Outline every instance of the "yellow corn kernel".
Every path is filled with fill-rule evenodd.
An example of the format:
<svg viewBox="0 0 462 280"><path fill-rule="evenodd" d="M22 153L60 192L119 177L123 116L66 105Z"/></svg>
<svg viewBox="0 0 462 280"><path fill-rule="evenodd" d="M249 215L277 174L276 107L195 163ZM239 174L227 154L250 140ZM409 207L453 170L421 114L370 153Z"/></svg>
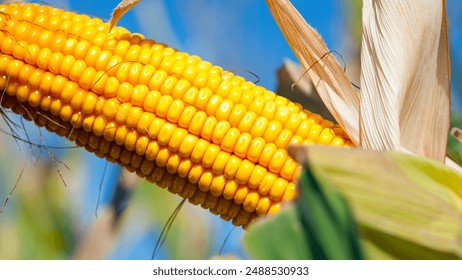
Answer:
<svg viewBox="0 0 462 280"><path fill-rule="evenodd" d="M277 213L281 210L282 206L280 202L275 202L277 203L272 203L268 211L268 213L269 215Z"/></svg>
<svg viewBox="0 0 462 280"><path fill-rule="evenodd" d="M191 123L193 118L195 115L197 111L195 107L191 106L188 106L184 108L178 120L178 125L183 128L188 128Z"/></svg>
<svg viewBox="0 0 462 280"><path fill-rule="evenodd" d="M182 142L181 143L178 151L180 155L181 156L185 158L189 158L199 138L197 136L190 134L189 134L184 137Z"/></svg>
<svg viewBox="0 0 462 280"><path fill-rule="evenodd" d="M168 146L171 151L176 152L178 151L181 144L184 138L188 135L188 131L184 129L180 128L176 128L173 133L168 143Z"/></svg>
<svg viewBox="0 0 462 280"><path fill-rule="evenodd" d="M243 117L246 112L246 108L244 105L240 104L236 104L233 108L230 115L228 119L232 127L237 127L239 123Z"/></svg>
<svg viewBox="0 0 462 280"><path fill-rule="evenodd" d="M223 80L217 88L215 92L224 98L226 98L228 95L230 91L233 86L229 80L226 80L226 76L222 75Z"/></svg>
<svg viewBox="0 0 462 280"><path fill-rule="evenodd" d="M264 177L267 172L267 169L259 165L256 165L252 171L248 183L249 187L254 189L259 187Z"/></svg>
<svg viewBox="0 0 462 280"><path fill-rule="evenodd" d="M210 116L208 117L207 117L201 130L201 132L200 134L202 138L207 140L210 141L212 140L212 135L214 130L217 123L216 117Z"/></svg>
<svg viewBox="0 0 462 280"><path fill-rule="evenodd" d="M278 178L277 175L273 174L274 173L267 172L263 177L263 178L259 186L258 185L258 190L261 194L265 195L269 193L274 183Z"/></svg>
<svg viewBox="0 0 462 280"><path fill-rule="evenodd" d="M197 111L199 112L195 113L190 123L188 130L193 134L199 136L201 132L205 122L206 122L207 116L204 111Z"/></svg>
<svg viewBox="0 0 462 280"><path fill-rule="evenodd" d="M273 156L277 149L276 145L272 143L269 143L264 146L258 162L263 166L267 167L272 159Z"/></svg>
<svg viewBox="0 0 462 280"><path fill-rule="evenodd" d="M288 157L287 151L284 149L278 149L273 155L268 165L268 167L269 171L274 172L272 173L278 174L281 170L286 161L287 161Z"/></svg>
<svg viewBox="0 0 462 280"><path fill-rule="evenodd" d="M266 117L268 119L273 119L274 116L277 108L277 106L273 101L272 103L271 101L266 103L263 109L262 116Z"/></svg>
<svg viewBox="0 0 462 280"><path fill-rule="evenodd" d="M245 186L240 185L237 189L233 199L234 203L238 204L242 204L247 196L249 192L249 188L248 188Z"/></svg>
<svg viewBox="0 0 462 280"><path fill-rule="evenodd" d="M222 195L226 182L226 180L224 176L222 175L218 176L215 176L212 181L210 187L210 193L214 196L218 197Z"/></svg>
<svg viewBox="0 0 462 280"><path fill-rule="evenodd" d="M247 195L243 203L243 209L248 212L251 213L255 211L257 206L260 199L260 194L255 190L251 190Z"/></svg>
<svg viewBox="0 0 462 280"><path fill-rule="evenodd" d="M158 138L157 136L158 141L161 146L165 146L168 145L169 142L176 128L177 127L173 124L166 122L162 125L162 126L158 134Z"/></svg>
<svg viewBox="0 0 462 280"><path fill-rule="evenodd" d="M209 171L204 171L206 172L203 172L198 182L198 185L199 189L205 192L209 192L210 190L210 186L212 183L214 175Z"/></svg>
<svg viewBox="0 0 462 280"><path fill-rule="evenodd" d="M331 143L335 136L335 134L328 128L324 128L321 132L318 139L319 144L328 145Z"/></svg>
<svg viewBox="0 0 462 280"><path fill-rule="evenodd" d="M331 143L332 146L343 147L345 144L345 140L342 138L338 137L334 137Z"/></svg>
<svg viewBox="0 0 462 280"><path fill-rule="evenodd" d="M212 137L212 142L216 144L221 144L225 136L230 129L230 125L229 122L225 121L219 121L216 125L213 132Z"/></svg>
<svg viewBox="0 0 462 280"><path fill-rule="evenodd" d="M264 139L260 137L258 137L253 139L249 146L247 154L247 158L251 161L255 163L257 163L259 160L264 148L266 143Z"/></svg>
<svg viewBox="0 0 462 280"><path fill-rule="evenodd" d="M283 129L276 138L274 142L278 148L283 148L287 146L292 138L293 134L289 129Z"/></svg>
<svg viewBox="0 0 462 280"><path fill-rule="evenodd" d="M254 164L247 160L243 160L238 169L235 176L235 179L238 184L246 185L248 181L255 166Z"/></svg>
<svg viewBox="0 0 462 280"><path fill-rule="evenodd" d="M277 139L282 130L282 124L274 120L269 122L263 136L266 141L272 143Z"/></svg>
<svg viewBox="0 0 462 280"><path fill-rule="evenodd" d="M206 140L202 139L198 139L195 146L194 146L190 157L193 162L201 162L202 159L207 149L207 148L210 144L210 142Z"/></svg>
<svg viewBox="0 0 462 280"><path fill-rule="evenodd" d="M232 200L239 186L238 185L235 181L231 180L228 180L225 185L223 193L223 197L227 200Z"/></svg>
<svg viewBox="0 0 462 280"><path fill-rule="evenodd" d="M213 95L208 102L205 108L205 113L206 111L207 115L214 115L218 108L221 104L223 100L223 98L219 95Z"/></svg>
<svg viewBox="0 0 462 280"><path fill-rule="evenodd" d="M206 168L211 168L215 161L220 151L220 147L215 144L209 144L202 158L202 165Z"/></svg>
<svg viewBox="0 0 462 280"><path fill-rule="evenodd" d="M234 150L234 146L235 147L240 135L240 131L236 128L230 128L224 137L221 144L221 147L224 151L231 152Z"/></svg>
<svg viewBox="0 0 462 280"><path fill-rule="evenodd" d="M195 107L201 110L205 110L207 105L213 94L210 90L206 88L203 88L197 87L200 88L197 94L195 101Z"/></svg>
<svg viewBox="0 0 462 280"><path fill-rule="evenodd" d="M225 178L232 179L235 177L236 173L240 166L242 162L242 159L234 155L232 155L226 164L224 171Z"/></svg>
<svg viewBox="0 0 462 280"><path fill-rule="evenodd" d="M271 199L267 197L261 197L256 206L256 211L257 215L265 215L269 211L271 204Z"/></svg>
<svg viewBox="0 0 462 280"><path fill-rule="evenodd" d="M191 160L187 159L182 159L179 164L177 172L179 177L184 178L186 178L188 175L190 171L193 166L193 162Z"/></svg>
<svg viewBox="0 0 462 280"><path fill-rule="evenodd" d="M318 140L321 133L323 129L322 126L316 123L310 127L309 134L308 138L312 140L312 141L316 143Z"/></svg>
<svg viewBox="0 0 462 280"><path fill-rule="evenodd" d="M190 169L188 176L189 183L190 182L194 184L197 184L200 178L203 173L204 169L200 164L194 164Z"/></svg>
<svg viewBox="0 0 462 280"><path fill-rule="evenodd" d="M226 152L222 151L220 151L217 156L212 166L212 172L216 174L222 174L230 157L230 154Z"/></svg>
<svg viewBox="0 0 462 280"><path fill-rule="evenodd" d="M238 156L242 158L245 158L250 145L252 140L252 136L248 133L242 133L237 140L234 150L234 153Z"/></svg>
<svg viewBox="0 0 462 280"><path fill-rule="evenodd" d="M261 137L263 136L268 125L268 119L264 117L258 117L255 121L249 133L255 137Z"/></svg>
<svg viewBox="0 0 462 280"><path fill-rule="evenodd" d="M288 182L282 178L277 178L272 186L269 194L270 198L274 201L280 201L282 198L287 188L288 184Z"/></svg>
<svg viewBox="0 0 462 280"><path fill-rule="evenodd" d="M255 113L251 111L247 111L243 116L240 122L239 121L238 129L242 132L249 132L251 129L257 117L256 113Z"/></svg>

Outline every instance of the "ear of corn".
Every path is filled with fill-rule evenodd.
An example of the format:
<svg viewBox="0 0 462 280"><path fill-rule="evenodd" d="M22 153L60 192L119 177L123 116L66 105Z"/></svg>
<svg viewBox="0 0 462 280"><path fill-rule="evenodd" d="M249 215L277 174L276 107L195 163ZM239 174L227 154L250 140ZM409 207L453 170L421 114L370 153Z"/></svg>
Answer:
<svg viewBox="0 0 462 280"><path fill-rule="evenodd" d="M300 167L288 155L285 148L290 144L313 143L338 146L351 146L350 142L341 128L294 103L200 58L183 53L118 27L109 31L109 27L99 19L40 5L15 3L0 6L0 85L3 90L1 105L50 130L73 141L99 156L117 163L164 188L185 198L238 225L246 225L256 217L277 212L283 203L296 197L295 181Z"/></svg>

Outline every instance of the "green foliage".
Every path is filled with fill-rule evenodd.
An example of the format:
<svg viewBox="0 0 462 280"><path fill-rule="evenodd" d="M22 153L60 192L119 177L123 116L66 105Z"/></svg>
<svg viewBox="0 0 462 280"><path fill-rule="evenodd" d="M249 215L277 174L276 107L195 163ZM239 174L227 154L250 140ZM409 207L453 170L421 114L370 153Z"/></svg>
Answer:
<svg viewBox="0 0 462 280"><path fill-rule="evenodd" d="M49 164L37 163L34 170L28 169L24 170L33 176L34 180L29 177L24 177L13 193L9 202L0 217L0 259L66 259L70 258L75 247L77 238L73 229L72 214L65 205L64 189L61 181L54 180L53 172L55 168ZM5 185L0 187L6 188L12 186Z"/></svg>
<svg viewBox="0 0 462 280"><path fill-rule="evenodd" d="M273 217L266 219L264 223L257 223L251 227L249 231L244 236L243 243L246 248L252 257L256 259L277 260L291 259L295 260L310 259L313 257L310 251L306 236L306 232L302 225L295 206L291 205Z"/></svg>
<svg viewBox="0 0 462 280"><path fill-rule="evenodd" d="M362 253L360 248L356 226L351 213L345 201L327 181L321 177L316 178L308 166L303 173L300 179L301 191L301 196L296 204L302 225L305 230L314 259L362 259Z"/></svg>
<svg viewBox="0 0 462 280"><path fill-rule="evenodd" d="M316 217L320 219L305 231L311 236L324 233L317 241L320 251L329 252L335 248L347 253L346 247L357 248L350 243L352 239L342 239L335 236L335 230L348 233L351 215L345 215L346 211L338 211L342 206L341 199L332 196L330 200L324 200L329 194L329 185L340 192L350 206L359 227L362 247L367 258L376 259L462 259L462 241L461 237L462 227L462 175L441 163L407 154L392 152L376 152L357 149L339 149L330 147L311 146L291 148L291 155L312 166L312 172L305 173L302 178L302 195L295 205L302 214L295 223L303 224L303 219ZM262 230L278 216L268 219L249 231L246 244L251 254L260 258L265 258L250 241L259 239L266 240L266 244L276 241L272 239L274 231ZM309 202L303 192L320 184L315 182L322 182L323 197L317 196L312 192L306 192L313 196ZM328 223L336 216L328 214L331 208L337 208L336 213L343 213L333 225ZM299 242L292 238L290 231L279 229L288 241ZM312 257L318 258L309 247ZM254 232L258 226L260 232ZM342 241L341 245L332 245Z"/></svg>
<svg viewBox="0 0 462 280"><path fill-rule="evenodd" d="M447 155L453 160L457 163L462 166L462 145L459 140L454 137L454 135L450 134L448 138ZM456 127L460 129L462 129L462 114L452 114L451 119L451 127Z"/></svg>
<svg viewBox="0 0 462 280"><path fill-rule="evenodd" d="M355 223L345 202L331 186L324 179L319 180L312 172L308 164L300 179L301 189L301 195L298 201L274 217L252 227L244 239L244 243L253 257L260 259L361 259L362 255Z"/></svg>
<svg viewBox="0 0 462 280"><path fill-rule="evenodd" d="M462 145L460 142L454 135L450 134L448 138L448 144L447 151L447 155L458 164L462 166Z"/></svg>

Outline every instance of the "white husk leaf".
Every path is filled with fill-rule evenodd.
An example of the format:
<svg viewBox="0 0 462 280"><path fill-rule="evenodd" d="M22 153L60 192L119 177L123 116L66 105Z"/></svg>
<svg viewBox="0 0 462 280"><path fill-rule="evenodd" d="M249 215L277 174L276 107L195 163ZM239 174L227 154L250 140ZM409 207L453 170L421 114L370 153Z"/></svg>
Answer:
<svg viewBox="0 0 462 280"><path fill-rule="evenodd" d="M359 145L359 96L354 89L339 63L338 63L333 54L328 54L329 51L319 34L308 24L288 0L265 0L273 16L289 44L302 65L306 69L310 69L307 73L313 82L321 98L333 116L345 130L354 144Z"/></svg>
<svg viewBox="0 0 462 280"><path fill-rule="evenodd" d="M117 23L122 16L137 4L142 0L122 0L116 7L113 11L110 21L110 29L112 29Z"/></svg>
<svg viewBox="0 0 462 280"><path fill-rule="evenodd" d="M377 150L407 150L415 154L444 162L445 158L450 115L449 64L445 1L427 0L400 1L396 0L363 0L363 32L361 56L361 93L360 134L362 147Z"/></svg>

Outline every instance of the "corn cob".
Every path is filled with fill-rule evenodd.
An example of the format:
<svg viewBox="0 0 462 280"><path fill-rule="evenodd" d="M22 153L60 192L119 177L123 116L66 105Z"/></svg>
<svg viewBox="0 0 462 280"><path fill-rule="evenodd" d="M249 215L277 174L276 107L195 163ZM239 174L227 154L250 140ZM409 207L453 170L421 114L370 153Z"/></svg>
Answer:
<svg viewBox="0 0 462 280"><path fill-rule="evenodd" d="M15 3L0 6L0 87L2 91L1 105L47 129L67 138L99 156L121 165L142 177L205 208L238 226L245 225L257 217L277 212L284 201L292 200L296 194L295 183L300 167L288 155L285 148L290 144L305 143L341 146L352 146L351 142L341 128L294 103L200 58L173 49L137 34L130 34L125 28L115 27L109 33L109 27L99 19L40 5Z"/></svg>

